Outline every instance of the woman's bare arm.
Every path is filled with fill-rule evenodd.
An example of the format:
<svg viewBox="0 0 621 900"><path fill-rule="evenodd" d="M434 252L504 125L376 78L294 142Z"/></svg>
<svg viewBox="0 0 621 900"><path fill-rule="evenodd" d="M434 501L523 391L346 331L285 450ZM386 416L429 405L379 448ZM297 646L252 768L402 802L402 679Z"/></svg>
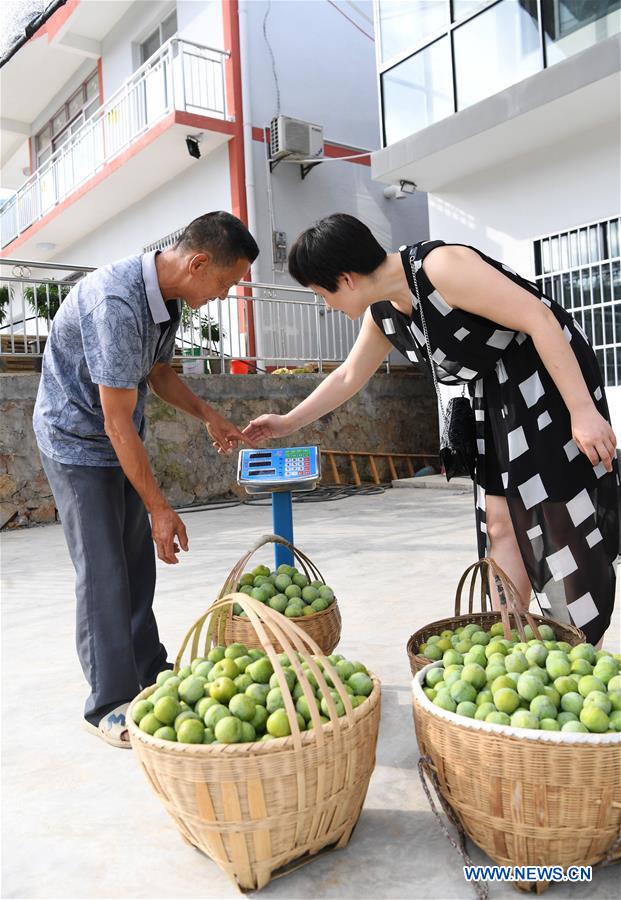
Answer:
<svg viewBox="0 0 621 900"><path fill-rule="evenodd" d="M593 464L598 465L600 458L610 472L616 448L616 437L607 421L599 414L591 396L574 353L552 311L535 296L512 281L483 260L473 249L459 246L436 247L425 258L423 268L430 281L449 305L486 318L506 328L527 333L532 339L538 353L570 412L574 439Z"/></svg>

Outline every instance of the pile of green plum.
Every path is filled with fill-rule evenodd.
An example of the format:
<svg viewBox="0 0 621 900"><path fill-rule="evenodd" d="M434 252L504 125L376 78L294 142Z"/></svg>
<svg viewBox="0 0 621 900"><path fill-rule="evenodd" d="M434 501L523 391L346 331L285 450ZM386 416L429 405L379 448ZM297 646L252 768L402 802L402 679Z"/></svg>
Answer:
<svg viewBox="0 0 621 900"><path fill-rule="evenodd" d="M487 646L494 639L504 639L504 628L502 622L496 622L487 631L475 624L471 624L453 629L447 629L437 634L433 634L423 643L419 645L417 652L433 661L441 661L446 650L454 650L463 656L475 645ZM549 625L543 623L538 626L539 633L543 641L555 641L555 636L553 630ZM511 629L511 643L517 643L521 640L517 629ZM527 640L535 638L532 628L525 624L524 630Z"/></svg>
<svg viewBox="0 0 621 900"><path fill-rule="evenodd" d="M436 706L462 716L513 727L566 732L621 733L621 655L599 650L588 644L570 645L563 641L530 639L526 642L510 641L494 634L486 644L475 640L479 633L470 624L461 629L458 642L441 653L442 665L426 671L424 693ZM426 653L439 643L429 638ZM548 626L541 626L542 637ZM472 645L465 650L465 641Z"/></svg>
<svg viewBox="0 0 621 900"><path fill-rule="evenodd" d="M132 704L131 715L139 729L160 739L185 743L228 744L270 740L291 735L291 728L278 678L265 651L246 648L241 642L210 649L206 658L197 658L177 673L167 669L157 675L157 688L149 697ZM354 708L363 703L373 690L373 682L365 666L359 662L350 662L338 653L327 657L334 668ZM295 706L298 725L301 731L313 730L313 724L309 703L287 654L280 654L279 660ZM329 723L329 708L315 675L299 653L298 658L310 686L321 724ZM343 702L336 690L330 690L338 716L346 714ZM334 683L325 668L322 658L314 657L316 664L322 672L329 688L334 688Z"/></svg>
<svg viewBox="0 0 621 900"><path fill-rule="evenodd" d="M262 565L257 566L250 572L242 574L237 590L251 596L280 613L290 618L298 618L304 616L311 616L328 608L335 600L334 592L329 586L318 580L312 581L295 567L283 564L274 571L270 571L269 567ZM234 605L234 615L247 616L239 603Z"/></svg>

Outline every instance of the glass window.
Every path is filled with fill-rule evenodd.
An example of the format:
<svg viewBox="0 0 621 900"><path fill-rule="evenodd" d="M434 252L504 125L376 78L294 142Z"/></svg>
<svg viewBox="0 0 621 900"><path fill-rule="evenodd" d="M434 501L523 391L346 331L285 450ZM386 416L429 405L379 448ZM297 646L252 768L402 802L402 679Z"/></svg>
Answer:
<svg viewBox="0 0 621 900"><path fill-rule="evenodd" d="M54 139L53 146L55 150L62 146L62 145L66 143L70 136L70 129L68 128L61 133L58 137Z"/></svg>
<svg viewBox="0 0 621 900"><path fill-rule="evenodd" d="M454 109L450 57L448 38L444 37L382 75L384 122L387 145L397 141L451 114Z"/></svg>
<svg viewBox="0 0 621 900"><path fill-rule="evenodd" d="M609 224L609 253L610 257L617 257L621 255L620 251L619 234L619 220L612 220Z"/></svg>
<svg viewBox="0 0 621 900"><path fill-rule="evenodd" d="M95 112L99 105L99 97L95 97L93 101L89 103L84 112L85 118L88 118Z"/></svg>
<svg viewBox="0 0 621 900"><path fill-rule="evenodd" d="M141 60L143 63L148 59L159 49L160 45L159 26L141 45Z"/></svg>
<svg viewBox="0 0 621 900"><path fill-rule="evenodd" d="M621 218L612 219L543 238L535 242L534 251L537 281L547 290L549 278L545 274L558 263L562 266L559 284L557 275L552 277L554 298L561 301L566 308L571 308L573 316L583 328L595 347L600 365L609 385L621 385L621 293L621 269L618 236ZM555 260L555 246L560 247L560 259ZM579 267L575 267L579 256Z"/></svg>
<svg viewBox="0 0 621 900"><path fill-rule="evenodd" d="M619 32L621 24L621 0L542 0L542 15L547 64L551 65L569 57Z"/></svg>
<svg viewBox="0 0 621 900"><path fill-rule="evenodd" d="M449 24L449 0L378 0L378 11L381 37L382 59L386 61L411 49L427 37L432 37L444 27Z"/></svg>
<svg viewBox="0 0 621 900"><path fill-rule="evenodd" d="M172 11L148 37L140 46L141 58L142 64L146 61L171 37L177 32L177 18L176 11Z"/></svg>
<svg viewBox="0 0 621 900"><path fill-rule="evenodd" d="M463 109L537 72L541 67L541 61L536 0L521 0L520 4L513 0L504 0L454 30L455 74L458 97L458 108Z"/></svg>
<svg viewBox="0 0 621 900"><path fill-rule="evenodd" d="M50 144L48 147L38 154L37 161L37 166L39 166L47 160L52 154L52 148Z"/></svg>
<svg viewBox="0 0 621 900"><path fill-rule="evenodd" d="M95 97L99 98L99 81L98 74L96 71L89 79L86 83L86 96L88 100L90 100Z"/></svg>
<svg viewBox="0 0 621 900"><path fill-rule="evenodd" d="M93 112L97 107L99 99L98 74L95 70L52 118L39 132L35 137L35 145L37 153L37 166L45 161L51 154L51 149L47 152L43 152L51 143L54 135L54 149L62 144L68 138L69 130L62 138L60 134L69 122L75 122L71 129L72 133L76 130L75 121L77 120L79 126L83 120L81 114L89 97L93 95L93 100L89 107Z"/></svg>
<svg viewBox="0 0 621 900"><path fill-rule="evenodd" d="M52 130L54 134L57 134L67 122L67 116L66 109L63 105L63 108L53 117L52 122Z"/></svg>
<svg viewBox="0 0 621 900"><path fill-rule="evenodd" d="M45 128L40 131L37 137L37 146L39 150L46 146L51 142L51 128L49 124Z"/></svg>
<svg viewBox="0 0 621 900"><path fill-rule="evenodd" d="M161 42L164 43L172 37L177 32L177 20L176 11L173 11L163 22L161 28Z"/></svg>
<svg viewBox="0 0 621 900"><path fill-rule="evenodd" d="M612 279L614 300L617 301L621 300L621 281L620 262L612 262Z"/></svg>
<svg viewBox="0 0 621 900"><path fill-rule="evenodd" d="M82 86L77 93L72 96L68 103L68 108L69 120L73 120L82 110L84 103L84 91Z"/></svg>
<svg viewBox="0 0 621 900"><path fill-rule="evenodd" d="M604 315L604 322L605 330L604 339L606 344L614 345L613 312L612 304L607 304L603 307Z"/></svg>
<svg viewBox="0 0 621 900"><path fill-rule="evenodd" d="M478 10L489 4L491 0L453 0L452 6L453 8L453 21L456 22L474 13Z"/></svg>

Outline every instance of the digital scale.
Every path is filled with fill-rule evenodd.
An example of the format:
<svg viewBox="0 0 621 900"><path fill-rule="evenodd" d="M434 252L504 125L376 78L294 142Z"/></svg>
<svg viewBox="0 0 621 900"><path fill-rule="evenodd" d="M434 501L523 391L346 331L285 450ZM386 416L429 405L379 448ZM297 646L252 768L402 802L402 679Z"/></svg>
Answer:
<svg viewBox="0 0 621 900"><path fill-rule="evenodd" d="M239 454L237 481L251 495L272 494L273 533L293 543L292 492L306 492L314 490L320 478L320 454L317 446L268 449L242 449ZM275 557L276 567L282 564L294 565L293 553L284 545L275 544Z"/></svg>

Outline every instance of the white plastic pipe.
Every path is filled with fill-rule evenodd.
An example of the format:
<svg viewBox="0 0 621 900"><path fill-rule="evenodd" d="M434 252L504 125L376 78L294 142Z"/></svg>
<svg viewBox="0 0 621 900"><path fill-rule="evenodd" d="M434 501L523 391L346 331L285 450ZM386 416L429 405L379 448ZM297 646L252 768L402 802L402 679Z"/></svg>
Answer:
<svg viewBox="0 0 621 900"><path fill-rule="evenodd" d="M248 22L248 0L240 0L238 8L240 46L240 61L242 100L243 141L248 229L258 242L255 195L256 188L254 174L253 155L252 118L251 88L248 40L249 27ZM259 274L256 261L251 268L251 280L255 282L260 281Z"/></svg>

